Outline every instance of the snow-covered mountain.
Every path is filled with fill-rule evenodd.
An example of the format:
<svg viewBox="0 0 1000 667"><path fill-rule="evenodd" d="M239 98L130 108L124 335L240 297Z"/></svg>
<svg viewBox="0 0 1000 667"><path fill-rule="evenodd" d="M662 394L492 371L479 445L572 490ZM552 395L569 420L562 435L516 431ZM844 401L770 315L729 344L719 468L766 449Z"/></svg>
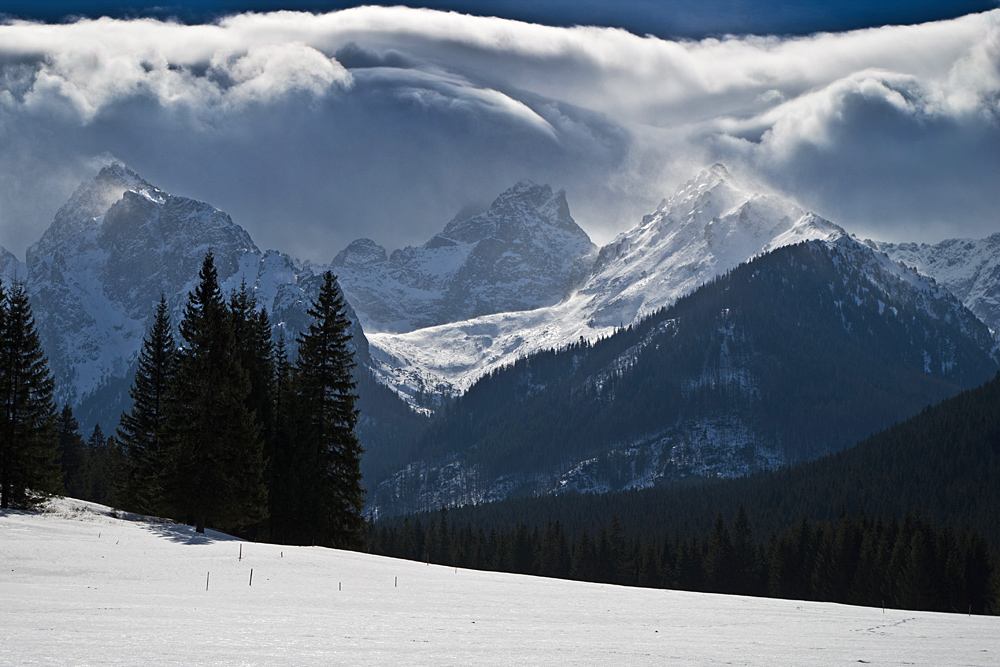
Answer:
<svg viewBox="0 0 1000 667"><path fill-rule="evenodd" d="M596 247L572 218L563 191L553 193L550 187L521 182L499 196L485 212L475 215L460 213L442 231L420 247L407 247L387 255L386 250L369 239L356 240L335 257L331 265L367 332L403 332L503 312L532 309L557 304L587 275Z"/></svg>
<svg viewBox="0 0 1000 667"><path fill-rule="evenodd" d="M472 386L418 442L406 465L372 491L372 507L387 514L500 499L512 494L547 494L569 490L598 492L647 487L689 476L732 477L812 458L845 447L963 389L980 385L995 374L994 343L987 327L943 286L844 234L774 249L697 289L674 305L593 344L580 342L557 352L538 353L497 371Z"/></svg>
<svg viewBox="0 0 1000 667"><path fill-rule="evenodd" d="M399 334L369 332L374 362L383 380L411 399L425 392L460 393L485 374L532 352L563 347L580 339L595 340L664 307L708 281L752 257L786 245L813 239L831 240L847 235L841 228L775 195L759 193L741 184L721 165L715 165L683 185L637 226L625 232L600 250L580 288L555 305L529 310L502 312Z"/></svg>
<svg viewBox="0 0 1000 667"><path fill-rule="evenodd" d="M812 307L811 317L849 335L835 341L842 366L863 355L897 360L881 374L910 384L895 386L902 398L880 414L901 417L978 379L970 369L990 368L993 343L984 326L941 285L849 236L844 230L775 195L755 192L718 164L687 183L636 226L598 251L570 216L564 193L523 182L506 191L484 213L459 215L425 245L389 253L369 240L355 241L331 263L357 313L351 313L359 362L414 405L434 405L434 396L459 395L485 375L542 349L586 348L725 278L743 263L801 243L823 261L798 261L803 270L827 276L821 289L782 296L749 288L754 279L741 273L746 299L771 299L753 306L756 317L799 328L795 313ZM116 162L79 187L22 263L0 251L0 276L26 277L41 335L57 381L59 401L73 405L81 422L113 426L126 402L131 372L160 293L165 295L177 323L206 251L212 249L225 291L245 281L288 338L308 324L306 309L318 287L323 267L257 248L245 230L213 206L164 192ZM666 369L662 376L677 379L682 402L706 388L737 398L713 412L685 408L686 418L661 416L635 433L596 429L573 437L580 442L603 433L599 447L556 455L545 467L487 474L463 442L430 451L410 446L425 424L365 373L359 386L370 483L386 480L376 493L384 507L402 500L399 489L433 504L502 496L514 487L598 489L640 485L680 474L735 474L817 454L881 424L876 418L853 429L830 423L842 440L788 453L796 433L775 436L785 422L762 425L755 418L770 372L757 362L801 365L813 357L784 359L776 350L763 355L760 341L796 337L730 318L737 306L708 300L701 327L668 323L605 360L573 390L605 392L634 368L657 369L657 350L669 348L680 330L693 345L677 357L701 359L697 368ZM988 280L997 273L986 250L962 298L996 306ZM524 400L545 396L551 383L532 376L523 382ZM793 289L801 280L791 267L776 272ZM831 356L812 341L801 342L818 357ZM377 331L365 337L362 322ZM946 254L934 265L950 266Z"/></svg>
<svg viewBox="0 0 1000 667"><path fill-rule="evenodd" d="M1000 232L983 239L949 239L936 244L895 243L866 241L870 246L907 265L914 267L924 274L933 277L945 286L995 332L1000 332Z"/></svg>
<svg viewBox="0 0 1000 667"><path fill-rule="evenodd" d="M76 406L83 424L100 419L106 427L116 422L127 393L132 368L161 293L166 296L175 324L179 322L187 295L197 281L198 271L207 251L211 248L224 292L245 282L289 338L307 324L306 308L319 286L321 270L275 251L260 252L247 233L226 214L208 204L163 192L120 163L113 163L76 190L38 242L29 247L26 256L28 288L40 334L57 382L57 400ZM353 333L363 359L367 357L367 341L356 323Z"/></svg>

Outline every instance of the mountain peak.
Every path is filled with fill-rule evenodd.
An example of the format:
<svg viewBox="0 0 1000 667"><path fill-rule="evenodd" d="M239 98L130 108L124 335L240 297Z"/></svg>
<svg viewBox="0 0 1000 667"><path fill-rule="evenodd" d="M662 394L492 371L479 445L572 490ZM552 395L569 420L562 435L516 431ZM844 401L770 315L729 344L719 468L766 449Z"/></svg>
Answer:
<svg viewBox="0 0 1000 667"><path fill-rule="evenodd" d="M46 254L65 240L87 230L97 230L100 225L100 220L114 203L121 199L126 191L150 193L159 191L125 164L118 161L114 161L102 168L92 179L83 181L76 189L68 200L57 212L52 223L37 242L27 249L29 255Z"/></svg>
<svg viewBox="0 0 1000 667"><path fill-rule="evenodd" d="M529 180L521 180L496 198L486 212L474 216L457 215L445 228L440 236L464 243L474 243L491 237L511 241L524 235L528 229L535 229L545 226L558 228L578 236L589 238L571 217L564 190L553 193L551 186L536 184Z"/></svg>
<svg viewBox="0 0 1000 667"><path fill-rule="evenodd" d="M734 190L744 194L751 194L734 181L733 176L724 165L717 163L712 166L701 171L694 177L680 186L670 200L678 200L716 189L721 185L725 185Z"/></svg>
<svg viewBox="0 0 1000 667"><path fill-rule="evenodd" d="M368 238L362 238L354 241L336 255L331 264L332 267L340 267L344 266L361 267L375 263L383 263L388 260L385 248Z"/></svg>
<svg viewBox="0 0 1000 667"><path fill-rule="evenodd" d="M79 217L98 218L127 191L157 190L156 188L142 178L133 170L122 162L114 161L102 168L94 178L81 184L60 211Z"/></svg>
<svg viewBox="0 0 1000 667"><path fill-rule="evenodd" d="M368 332L404 332L501 312L527 311L558 303L584 280L592 264L595 247L587 235L571 217L564 191L554 192L550 186L522 180L498 196L489 207L465 207L441 231L421 246L394 250L386 259L385 250L366 238L353 242L333 260L348 300L352 300Z"/></svg>

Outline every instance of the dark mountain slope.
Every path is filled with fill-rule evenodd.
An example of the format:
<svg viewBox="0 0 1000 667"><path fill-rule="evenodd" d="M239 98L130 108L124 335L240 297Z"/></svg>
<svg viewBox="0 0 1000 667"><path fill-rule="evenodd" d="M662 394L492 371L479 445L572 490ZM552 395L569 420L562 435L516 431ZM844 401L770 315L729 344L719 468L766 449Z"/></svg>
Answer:
<svg viewBox="0 0 1000 667"><path fill-rule="evenodd" d="M481 501L519 493L533 494L574 489L604 491L649 486L694 475L736 476L836 451L933 403L986 380L996 371L989 330L944 289L846 237L831 243L815 241L776 250L726 274L660 313L605 340L532 356L488 376L472 387L419 441L413 464L378 488L374 504L383 512Z"/></svg>
<svg viewBox="0 0 1000 667"><path fill-rule="evenodd" d="M449 510L449 520L460 526L470 523L478 529L512 531L519 524L544 527L547 522L559 521L571 536L585 527L609 526L617 518L625 540L708 533L718 512L731 519L743 504L755 534L762 540L772 531L785 532L803 519L835 521L843 511L889 521L914 511L934 525L959 531L975 529L995 546L1000 544L1000 373L984 385L962 393L866 439L850 449L776 471L767 471L739 479L695 482L673 486L608 494L573 494L519 499Z"/></svg>

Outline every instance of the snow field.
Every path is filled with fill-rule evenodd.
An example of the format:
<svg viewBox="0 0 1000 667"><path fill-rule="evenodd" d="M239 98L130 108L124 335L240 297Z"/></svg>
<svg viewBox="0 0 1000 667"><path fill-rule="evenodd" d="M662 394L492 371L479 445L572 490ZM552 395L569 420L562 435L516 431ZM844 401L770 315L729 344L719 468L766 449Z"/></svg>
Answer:
<svg viewBox="0 0 1000 667"><path fill-rule="evenodd" d="M620 587L457 569L327 549L247 543L215 532L199 536L190 527L115 519L99 506L70 500L55 500L46 514L2 511L0 521L0 665L625 665L977 665L1000 665L1000 618L925 613Z"/></svg>

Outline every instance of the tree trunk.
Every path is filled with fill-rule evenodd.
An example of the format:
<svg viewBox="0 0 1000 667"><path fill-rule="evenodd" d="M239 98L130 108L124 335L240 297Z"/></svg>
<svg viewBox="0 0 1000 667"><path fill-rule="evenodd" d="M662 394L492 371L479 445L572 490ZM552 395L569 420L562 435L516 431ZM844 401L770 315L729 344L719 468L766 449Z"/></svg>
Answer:
<svg viewBox="0 0 1000 667"><path fill-rule="evenodd" d="M204 512L199 512L197 519L196 530L197 533L205 534L206 518Z"/></svg>

